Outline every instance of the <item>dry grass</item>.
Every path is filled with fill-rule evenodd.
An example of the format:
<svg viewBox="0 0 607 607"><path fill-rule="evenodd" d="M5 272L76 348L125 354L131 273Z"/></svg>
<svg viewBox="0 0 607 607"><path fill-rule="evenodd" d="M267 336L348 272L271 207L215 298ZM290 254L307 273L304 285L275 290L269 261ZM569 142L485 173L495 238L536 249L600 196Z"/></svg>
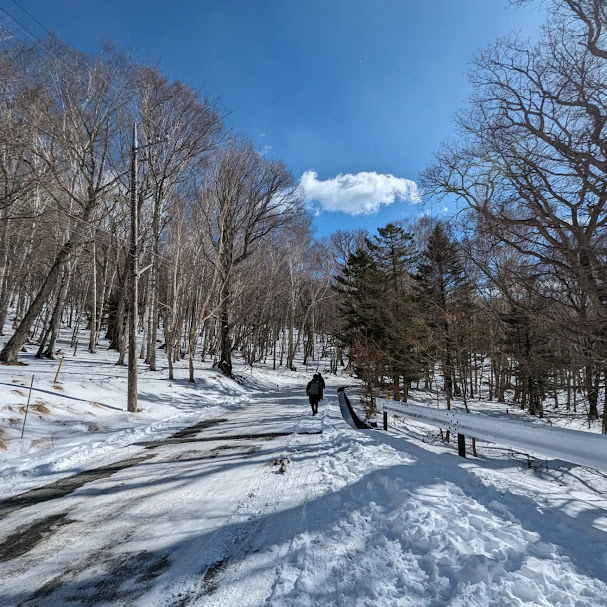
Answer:
<svg viewBox="0 0 607 607"><path fill-rule="evenodd" d="M42 402L38 402L33 405L32 406L33 409L38 412L44 414L48 414L50 413L50 409Z"/></svg>
<svg viewBox="0 0 607 607"><path fill-rule="evenodd" d="M55 384L54 382L53 387L53 388L59 391L64 392L64 390L63 386L57 383Z"/></svg>
<svg viewBox="0 0 607 607"><path fill-rule="evenodd" d="M102 403L94 401L91 401L90 404L95 408L104 408L107 406Z"/></svg>
<svg viewBox="0 0 607 607"><path fill-rule="evenodd" d="M20 396L25 397L26 395L23 391L16 389L15 389L11 391L11 392Z"/></svg>
<svg viewBox="0 0 607 607"><path fill-rule="evenodd" d="M49 438L44 437L42 438L36 439L31 443L32 447L39 448L43 448L49 445L51 442Z"/></svg>
<svg viewBox="0 0 607 607"><path fill-rule="evenodd" d="M7 450L6 436L5 432L1 429L0 430L0 449L3 450Z"/></svg>
<svg viewBox="0 0 607 607"><path fill-rule="evenodd" d="M21 424L22 422L20 419L16 418L8 418L8 421L10 425L14 425Z"/></svg>

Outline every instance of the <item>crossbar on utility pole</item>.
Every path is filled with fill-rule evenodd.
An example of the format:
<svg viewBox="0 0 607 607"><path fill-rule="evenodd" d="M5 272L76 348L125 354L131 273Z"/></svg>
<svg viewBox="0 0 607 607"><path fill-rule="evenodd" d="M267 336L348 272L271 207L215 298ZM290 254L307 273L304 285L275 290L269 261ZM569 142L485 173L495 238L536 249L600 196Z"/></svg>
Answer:
<svg viewBox="0 0 607 607"><path fill-rule="evenodd" d="M127 410L132 413L137 411L137 336L138 314L138 221L137 180L137 153L138 149L137 134L137 126L136 121L133 126L131 157L130 194L131 214L130 246L129 251L130 255L129 332Z"/></svg>

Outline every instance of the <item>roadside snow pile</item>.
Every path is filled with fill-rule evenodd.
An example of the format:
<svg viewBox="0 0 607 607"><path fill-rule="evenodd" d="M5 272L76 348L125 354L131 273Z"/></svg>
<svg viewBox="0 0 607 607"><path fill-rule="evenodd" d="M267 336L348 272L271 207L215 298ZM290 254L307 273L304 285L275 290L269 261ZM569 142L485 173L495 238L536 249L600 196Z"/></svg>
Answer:
<svg viewBox="0 0 607 607"><path fill-rule="evenodd" d="M605 533L585 529L585 523L556 510L538 518L536 502L529 496L512 499L508 490L501 491L481 481L470 465L462 464L448 452L434 453L406 441L373 431L354 434L350 430L334 430L331 436L332 453L322 457L321 473L331 492L306 506L306 517L312 528L296 537L277 584L271 605L292 605L300 607L325 604L357 606L449 606L560 605L595 607L607 604ZM512 470L495 467L492 474L504 478ZM571 542L571 533L562 533L567 525L579 541Z"/></svg>

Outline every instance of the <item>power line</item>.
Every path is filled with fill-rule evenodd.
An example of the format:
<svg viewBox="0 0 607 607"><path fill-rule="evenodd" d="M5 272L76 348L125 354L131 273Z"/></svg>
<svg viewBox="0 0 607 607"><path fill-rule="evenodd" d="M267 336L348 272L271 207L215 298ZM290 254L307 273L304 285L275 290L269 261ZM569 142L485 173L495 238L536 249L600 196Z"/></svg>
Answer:
<svg viewBox="0 0 607 607"><path fill-rule="evenodd" d="M16 0L12 0L15 5L16 5L24 12L33 20L50 34L51 36L52 32L47 28L33 15L18 2Z"/></svg>

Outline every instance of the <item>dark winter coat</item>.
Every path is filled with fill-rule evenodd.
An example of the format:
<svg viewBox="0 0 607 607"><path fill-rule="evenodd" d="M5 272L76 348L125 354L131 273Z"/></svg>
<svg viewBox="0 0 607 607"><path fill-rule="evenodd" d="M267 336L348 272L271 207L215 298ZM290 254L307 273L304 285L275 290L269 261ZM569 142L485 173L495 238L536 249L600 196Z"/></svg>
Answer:
<svg viewBox="0 0 607 607"><path fill-rule="evenodd" d="M316 374L316 376L320 382L322 387L323 393L326 386L325 381L320 372Z"/></svg>
<svg viewBox="0 0 607 607"><path fill-rule="evenodd" d="M316 379L312 379L307 385L306 389L306 393L309 397L310 404L315 403L323 399L323 387L322 382ZM318 383L318 394L310 394L310 389L313 383Z"/></svg>

